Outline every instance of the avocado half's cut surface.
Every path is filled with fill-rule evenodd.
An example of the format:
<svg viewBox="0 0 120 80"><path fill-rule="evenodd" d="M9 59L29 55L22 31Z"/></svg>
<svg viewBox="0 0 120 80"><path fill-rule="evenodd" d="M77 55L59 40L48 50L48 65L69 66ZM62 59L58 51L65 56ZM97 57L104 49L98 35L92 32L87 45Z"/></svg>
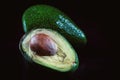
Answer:
<svg viewBox="0 0 120 80"><path fill-rule="evenodd" d="M77 54L71 45L62 35L55 31L50 29L40 28L42 29L36 29L31 31L27 33L21 38L20 42L20 46L19 46L22 53L24 57L28 60L36 63L49 68L56 70L61 72L74 71L78 68L79 62ZM41 50L40 53L35 51L37 48L32 45L37 45L38 48ZM37 42L35 38L36 38L42 42L40 44L40 42L37 44L36 43L32 44L32 42ZM43 42L50 42L47 44L43 44ZM35 36L37 35L37 37L33 37ZM45 52L46 51L49 50L47 51L49 52ZM39 47L38 44L40 45ZM44 52L43 52L41 51L45 51ZM44 54L47 53L49 54ZM47 55L50 54L52 55ZM34 47L31 47L32 46ZM47 47L47 50L46 49ZM52 54L53 53L55 54Z"/></svg>
<svg viewBox="0 0 120 80"><path fill-rule="evenodd" d="M56 8L48 5L35 5L33 6L32 6L27 9L26 10L23 15L22 17L22 21L24 30L24 32L28 32L33 29L38 28L43 28L50 29L54 30L58 32L63 36L73 45L77 45L81 46L86 44L87 40L86 41L86 37L82 30L79 28L78 27L73 21L62 12Z"/></svg>

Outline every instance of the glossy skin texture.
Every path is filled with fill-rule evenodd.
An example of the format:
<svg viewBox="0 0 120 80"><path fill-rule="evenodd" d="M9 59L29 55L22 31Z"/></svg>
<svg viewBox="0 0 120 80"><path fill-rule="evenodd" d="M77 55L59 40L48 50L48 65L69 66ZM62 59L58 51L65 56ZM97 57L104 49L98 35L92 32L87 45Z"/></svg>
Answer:
<svg viewBox="0 0 120 80"><path fill-rule="evenodd" d="M77 25L68 17L62 12L59 10L53 7L46 5L36 5L34 6L33 6L27 9L24 13L22 18L24 30L26 32L28 32L33 29L37 28L41 28L52 29L57 31L65 37L73 46L76 45L82 46L82 45L86 44L87 41L86 38L85 34L83 33L81 29L79 29Z"/></svg>
<svg viewBox="0 0 120 80"><path fill-rule="evenodd" d="M55 54L56 54L57 50L57 45L56 44L48 35L44 34L38 34L34 35L31 39L29 45L30 43L30 47L32 51L36 52L37 55L42 56L51 56Z"/></svg>

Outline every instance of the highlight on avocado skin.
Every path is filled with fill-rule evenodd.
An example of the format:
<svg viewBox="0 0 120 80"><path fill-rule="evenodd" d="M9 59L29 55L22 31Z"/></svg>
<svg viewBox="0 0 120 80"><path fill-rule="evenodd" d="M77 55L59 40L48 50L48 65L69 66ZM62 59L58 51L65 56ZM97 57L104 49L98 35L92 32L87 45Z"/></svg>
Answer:
<svg viewBox="0 0 120 80"><path fill-rule="evenodd" d="M40 65L44 66L48 68L62 72L74 71L78 68L79 64L79 62L77 54L74 49L68 41L61 35L57 32L53 30L49 29L36 29L34 30L33 30L23 36L20 42L20 49L24 57L31 62L34 62ZM52 41L48 43L46 41ZM33 47L31 49L31 43ZM39 51L38 49L39 47Z"/></svg>
<svg viewBox="0 0 120 80"><path fill-rule="evenodd" d="M82 30L79 28L78 27L71 19L62 12L56 8L48 5L34 5L36 6L32 6L27 9L24 13L22 18L23 26L25 32L28 32L33 29L37 28L41 28L52 29L57 31L65 37L72 45L77 44L81 45L85 45L87 41L86 37Z"/></svg>

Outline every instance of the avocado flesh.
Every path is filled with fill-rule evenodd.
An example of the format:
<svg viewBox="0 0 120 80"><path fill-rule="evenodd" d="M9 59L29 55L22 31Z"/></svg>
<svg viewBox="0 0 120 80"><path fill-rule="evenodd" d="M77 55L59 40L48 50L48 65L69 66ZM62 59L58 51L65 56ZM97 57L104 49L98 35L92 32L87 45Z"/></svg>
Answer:
<svg viewBox="0 0 120 80"><path fill-rule="evenodd" d="M79 28L78 27L73 21L62 12L56 8L53 7L48 5L34 5L36 6L32 6L25 11L22 17L23 26L24 30L24 32L28 32L33 29L38 28L42 28L51 29L57 31L62 35L73 45L77 45L79 44L81 46L85 44L86 44L87 40L86 41L86 37L82 30Z"/></svg>
<svg viewBox="0 0 120 80"><path fill-rule="evenodd" d="M79 62L77 54L71 45L62 35L55 31L50 29L36 29L31 31L24 37L24 38L21 44L21 48L23 52L23 55L27 55L32 61L36 63L52 69L62 72L70 71L74 70L72 71L76 70L79 64ZM49 36L54 40L58 47L58 50L56 54L52 56L40 56L36 54L30 49L29 42L32 36L34 36L34 35L39 33L43 33Z"/></svg>

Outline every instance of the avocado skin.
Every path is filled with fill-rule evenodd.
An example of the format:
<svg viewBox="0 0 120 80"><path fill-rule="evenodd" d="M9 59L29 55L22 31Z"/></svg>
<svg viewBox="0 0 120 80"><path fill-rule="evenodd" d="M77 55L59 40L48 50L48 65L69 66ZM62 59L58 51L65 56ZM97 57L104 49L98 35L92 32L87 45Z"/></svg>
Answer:
<svg viewBox="0 0 120 80"><path fill-rule="evenodd" d="M40 65L34 62L23 49L22 47L22 43L24 39L30 32L26 32L20 40L19 45L19 49L26 60L32 64L41 66L41 67L44 65ZM74 64L70 70L68 70L62 71L58 69L59 70L57 70L53 68L51 69L50 67L50 70L54 70L56 72L62 72L67 73L71 72L72 74L74 72L78 69L79 65L79 61L78 56L79 55L75 54L75 66ZM49 70L49 66L45 66L44 67L48 68L46 69Z"/></svg>
<svg viewBox="0 0 120 80"><path fill-rule="evenodd" d="M37 28L41 28L52 29L57 31L67 39L72 45L74 48L77 45L79 45L79 47L85 45L87 41L86 37L82 30L78 28L78 26L68 17L62 12L56 8L53 7L48 5L35 5L30 7L24 12L24 13L22 17L22 20L24 32L28 32L33 29Z"/></svg>

